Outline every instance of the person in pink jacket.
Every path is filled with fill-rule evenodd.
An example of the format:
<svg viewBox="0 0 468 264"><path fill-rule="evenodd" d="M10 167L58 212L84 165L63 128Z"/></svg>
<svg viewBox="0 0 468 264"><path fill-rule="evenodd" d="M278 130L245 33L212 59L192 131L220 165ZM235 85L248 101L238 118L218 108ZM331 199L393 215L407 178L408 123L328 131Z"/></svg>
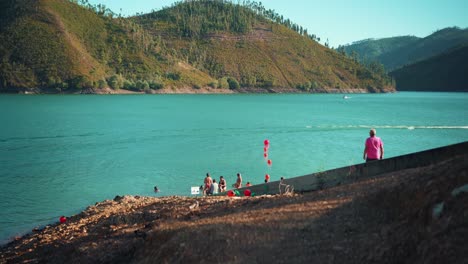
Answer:
<svg viewBox="0 0 468 264"><path fill-rule="evenodd" d="M381 139L380 138L376 136L376 130L372 128L369 132L370 137L366 139L365 144L364 152L363 155L363 159L367 161L366 162L383 159L384 151L383 143Z"/></svg>

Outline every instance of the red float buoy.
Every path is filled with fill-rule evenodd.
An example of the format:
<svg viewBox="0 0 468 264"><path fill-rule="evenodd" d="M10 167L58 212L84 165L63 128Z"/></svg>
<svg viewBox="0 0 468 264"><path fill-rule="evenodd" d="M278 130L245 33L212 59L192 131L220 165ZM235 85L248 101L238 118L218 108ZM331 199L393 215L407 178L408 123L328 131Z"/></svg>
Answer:
<svg viewBox="0 0 468 264"><path fill-rule="evenodd" d="M251 191L249 189L245 189L247 190L244 190L244 196L251 196Z"/></svg>
<svg viewBox="0 0 468 264"><path fill-rule="evenodd" d="M267 139L264 140L264 145L267 146L269 145L269 140Z"/></svg>
<svg viewBox="0 0 468 264"><path fill-rule="evenodd" d="M227 192L227 196L230 197L231 197L235 196L235 193L231 190L230 190Z"/></svg>
<svg viewBox="0 0 468 264"><path fill-rule="evenodd" d="M267 158L268 156L268 154L266 153L264 153L264 158Z"/></svg>
<svg viewBox="0 0 468 264"><path fill-rule="evenodd" d="M265 175L265 180L269 181L270 177L270 175L268 174Z"/></svg>
<svg viewBox="0 0 468 264"><path fill-rule="evenodd" d="M66 221L66 217L65 216L61 216L59 219L60 223L65 223Z"/></svg>
<svg viewBox="0 0 468 264"><path fill-rule="evenodd" d="M268 166L271 166L272 165L272 161L269 159L267 162Z"/></svg>

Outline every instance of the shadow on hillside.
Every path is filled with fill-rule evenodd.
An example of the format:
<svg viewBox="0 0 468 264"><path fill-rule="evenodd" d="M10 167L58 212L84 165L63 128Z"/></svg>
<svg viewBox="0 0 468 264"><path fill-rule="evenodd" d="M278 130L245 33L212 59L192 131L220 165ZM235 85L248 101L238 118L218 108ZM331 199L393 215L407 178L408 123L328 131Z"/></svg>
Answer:
<svg viewBox="0 0 468 264"><path fill-rule="evenodd" d="M468 164L466 155L450 161L427 167L408 170L385 175L375 182L365 180L363 184L356 183L354 187L342 186L314 194L307 195L302 199L288 202L276 201L278 207L267 205L274 215L278 208L304 204L310 201L322 202L339 195L351 195L353 199L315 218L300 214L301 207L298 211L288 213L286 218L276 217L266 218L265 223L252 223L239 216L237 221L192 226L153 234L149 237L144 246L135 252L135 261L140 262L151 262L155 259L170 262L224 262L233 263L250 262L255 263L288 262L349 263L460 263L467 260L468 254L466 250L468 230L465 220L468 198L466 192L452 198L451 192L455 188L468 183ZM267 208L250 207L236 212L248 218L250 213ZM445 208L439 217L432 216L434 206L443 201ZM234 212L227 212L216 216L225 218Z"/></svg>
<svg viewBox="0 0 468 264"><path fill-rule="evenodd" d="M150 205L133 212L124 212L100 219L95 224L87 226L87 235L66 241L57 240L49 244L40 244L33 250L18 256L5 258L14 262L25 261L55 263L130 263L280 263L464 263L468 258L467 244L468 231L467 218L468 193L462 192L454 197L451 193L455 188L468 184L468 154L427 167L410 169L302 195L283 197L220 200L200 199L181 199L171 202ZM433 216L435 206L444 203L440 214ZM191 209L195 201L199 201L198 209Z"/></svg>

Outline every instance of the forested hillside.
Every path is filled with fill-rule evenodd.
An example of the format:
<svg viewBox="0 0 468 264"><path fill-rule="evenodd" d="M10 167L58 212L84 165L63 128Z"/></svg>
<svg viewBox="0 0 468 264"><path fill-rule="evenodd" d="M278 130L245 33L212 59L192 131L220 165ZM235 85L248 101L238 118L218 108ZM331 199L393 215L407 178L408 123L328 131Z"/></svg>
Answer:
<svg viewBox="0 0 468 264"><path fill-rule="evenodd" d="M390 73L391 76L395 78L397 86L397 90L402 91L468 91L468 46L452 50L431 58L399 69Z"/></svg>
<svg viewBox="0 0 468 264"><path fill-rule="evenodd" d="M461 29L456 27L442 29L426 37L420 38L408 36L404 37L397 37L374 40L373 39L361 41L353 44L341 47L348 55L357 57L360 61L365 62L375 61L383 64L388 72L410 64L435 56L458 46L468 44L468 29Z"/></svg>
<svg viewBox="0 0 468 264"><path fill-rule="evenodd" d="M48 0L9 0L1 2L0 49L0 92L97 92L107 88L152 92L168 92L183 89L195 92L200 89L222 89L241 92L299 92L371 92L394 91L394 84L380 67L365 67L355 60L318 43L319 37L275 12L264 7L260 3L247 1L240 4L219 0L204 0L177 2L168 8L148 14L125 18L117 15L103 5L92 6L85 0L78 1Z"/></svg>
<svg viewBox="0 0 468 264"><path fill-rule="evenodd" d="M343 50L347 55L357 59L362 63L366 63L379 62L382 55L389 53L396 49L410 45L416 43L420 38L413 36L401 36L397 37L394 37L378 39L367 39L355 42L350 45L340 46L339 45L338 50ZM384 65L387 67L389 65Z"/></svg>
<svg viewBox="0 0 468 264"><path fill-rule="evenodd" d="M118 88L123 85L123 77L146 80L155 85L159 85L156 73L167 67L167 58L162 53L157 61L150 50L147 41L143 41L145 33L126 19L113 17L113 13L103 10L97 14L75 3L58 0L11 0L9 7L16 16L2 17L2 27L0 47L0 55L2 59L0 67L0 89L8 91L13 91L31 88L38 88L52 92L58 92L70 90L111 87Z"/></svg>

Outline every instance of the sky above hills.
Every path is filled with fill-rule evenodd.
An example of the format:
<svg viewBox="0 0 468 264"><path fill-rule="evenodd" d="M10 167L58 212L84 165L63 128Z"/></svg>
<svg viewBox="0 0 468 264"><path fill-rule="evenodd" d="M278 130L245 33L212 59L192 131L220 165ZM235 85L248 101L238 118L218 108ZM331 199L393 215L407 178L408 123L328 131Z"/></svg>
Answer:
<svg viewBox="0 0 468 264"><path fill-rule="evenodd" d="M268 9L273 9L278 13L298 24L308 29L309 34L315 34L320 37L323 43L328 39L330 46L335 47L368 38L379 38L408 35L414 35L420 37L425 37L440 29L455 26L463 28L468 27L468 0L385 0L326 0L262 0L262 4ZM115 12L127 16L139 13L145 13L171 6L176 0L88 0L92 4L101 3Z"/></svg>

